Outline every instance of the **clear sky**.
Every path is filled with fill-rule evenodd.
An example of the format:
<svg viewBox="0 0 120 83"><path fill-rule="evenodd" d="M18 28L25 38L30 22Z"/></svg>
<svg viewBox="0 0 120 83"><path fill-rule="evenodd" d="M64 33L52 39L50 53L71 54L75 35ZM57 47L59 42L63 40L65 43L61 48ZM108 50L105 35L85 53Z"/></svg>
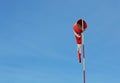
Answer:
<svg viewBox="0 0 120 83"><path fill-rule="evenodd" d="M0 0L0 83L83 83L82 76L82 65L78 63L77 56L77 48L72 28L74 23L80 18L83 18L88 23L88 28L85 32L85 44L86 66L86 71L87 83L120 83L120 0Z"/></svg>

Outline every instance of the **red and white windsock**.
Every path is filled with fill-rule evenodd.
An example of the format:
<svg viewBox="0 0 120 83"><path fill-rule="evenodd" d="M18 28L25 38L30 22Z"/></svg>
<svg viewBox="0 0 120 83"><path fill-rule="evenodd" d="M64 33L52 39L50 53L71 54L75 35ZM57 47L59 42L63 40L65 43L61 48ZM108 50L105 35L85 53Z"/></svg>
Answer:
<svg viewBox="0 0 120 83"><path fill-rule="evenodd" d="M77 46L78 55L78 59L81 64L82 61L83 69L83 77L84 83L86 83L86 69L85 58L84 45L84 31L85 31L87 27L87 23L82 19L80 19L74 24L73 28L76 40Z"/></svg>

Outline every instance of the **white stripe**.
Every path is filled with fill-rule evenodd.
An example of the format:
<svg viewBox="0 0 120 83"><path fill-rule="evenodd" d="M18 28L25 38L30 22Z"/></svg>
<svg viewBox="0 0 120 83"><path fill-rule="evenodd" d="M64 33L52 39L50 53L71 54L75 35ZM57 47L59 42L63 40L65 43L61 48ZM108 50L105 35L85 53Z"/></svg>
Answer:
<svg viewBox="0 0 120 83"><path fill-rule="evenodd" d="M75 36L80 37L82 36L78 34L74 31Z"/></svg>
<svg viewBox="0 0 120 83"><path fill-rule="evenodd" d="M81 54L82 53L82 49L81 44L77 44L77 52L78 50Z"/></svg>

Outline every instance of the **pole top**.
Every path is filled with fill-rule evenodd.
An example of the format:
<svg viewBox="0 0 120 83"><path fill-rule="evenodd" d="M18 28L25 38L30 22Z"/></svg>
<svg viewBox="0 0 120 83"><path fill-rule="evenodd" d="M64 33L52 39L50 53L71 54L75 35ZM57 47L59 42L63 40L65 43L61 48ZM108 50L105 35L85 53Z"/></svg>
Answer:
<svg viewBox="0 0 120 83"><path fill-rule="evenodd" d="M77 21L77 24L81 25L82 27L83 25L84 31L87 27L87 23L84 21L86 20L80 19Z"/></svg>

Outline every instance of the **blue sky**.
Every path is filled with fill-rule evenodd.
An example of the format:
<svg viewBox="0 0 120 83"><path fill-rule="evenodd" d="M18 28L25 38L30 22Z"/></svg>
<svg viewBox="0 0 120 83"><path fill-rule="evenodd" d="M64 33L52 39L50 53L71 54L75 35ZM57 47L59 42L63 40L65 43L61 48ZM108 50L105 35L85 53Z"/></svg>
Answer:
<svg viewBox="0 0 120 83"><path fill-rule="evenodd" d="M80 18L85 19L88 25L88 29L85 32L85 45L86 65L87 79L87 83L111 83L120 82L120 70L120 62L119 58L120 52L120 23L120 0L0 0L0 83L83 83L82 76L82 65L78 63L77 56L76 44L75 39L72 28L74 23Z"/></svg>

